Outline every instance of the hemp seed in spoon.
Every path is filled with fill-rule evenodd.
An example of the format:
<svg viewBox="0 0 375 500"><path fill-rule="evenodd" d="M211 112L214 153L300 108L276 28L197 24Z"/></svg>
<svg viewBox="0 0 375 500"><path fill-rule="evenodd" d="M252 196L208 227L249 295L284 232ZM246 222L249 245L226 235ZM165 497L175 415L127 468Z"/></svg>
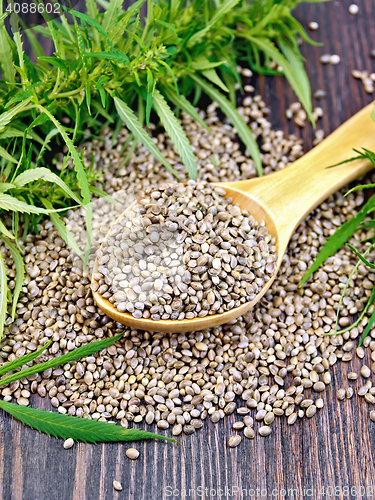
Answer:
<svg viewBox="0 0 375 500"><path fill-rule="evenodd" d="M161 184L157 190L147 189L143 198L123 214L111 229L98 252L98 271L95 276L94 288L120 312L127 312L136 318L150 318L154 320L181 320L223 313L254 299L276 270L277 257L275 243L262 221L258 223L247 210L243 210L229 198L225 198L225 189L206 183L190 181L185 185L180 183Z"/></svg>

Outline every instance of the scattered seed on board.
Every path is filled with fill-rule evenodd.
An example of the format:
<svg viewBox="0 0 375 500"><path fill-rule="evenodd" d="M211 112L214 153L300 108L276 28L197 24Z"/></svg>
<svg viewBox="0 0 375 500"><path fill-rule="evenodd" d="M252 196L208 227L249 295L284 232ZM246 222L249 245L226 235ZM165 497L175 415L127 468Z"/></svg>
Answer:
<svg viewBox="0 0 375 500"><path fill-rule="evenodd" d="M321 89L318 89L318 90L314 92L313 97L316 99L322 99L326 97L327 96L327 92Z"/></svg>
<svg viewBox="0 0 375 500"><path fill-rule="evenodd" d="M248 78L252 76L253 76L253 72L248 68L242 68L241 71L240 71L243 76Z"/></svg>
<svg viewBox="0 0 375 500"><path fill-rule="evenodd" d="M321 129L316 129L315 132L315 139L313 141L313 145L316 145L320 143L324 139L324 135L325 135L323 130Z"/></svg>
<svg viewBox="0 0 375 500"><path fill-rule="evenodd" d="M247 416L244 416L243 421L244 425L248 427L249 426L253 426L254 420L253 422L253 417L249 415L245 415Z"/></svg>
<svg viewBox="0 0 375 500"><path fill-rule="evenodd" d="M370 419L373 421L375 421L375 411L373 410L371 411L370 412Z"/></svg>
<svg viewBox="0 0 375 500"><path fill-rule="evenodd" d="M375 398L372 394L368 393L366 394L365 394L364 398L368 403L373 404L375 403Z"/></svg>
<svg viewBox="0 0 375 500"><path fill-rule="evenodd" d="M74 444L74 440L71 438L69 438L65 440L63 446L66 449L70 449Z"/></svg>
<svg viewBox="0 0 375 500"><path fill-rule="evenodd" d="M233 435L229 440L229 446L232 448L236 447L240 444L241 440L241 436L237 435Z"/></svg>
<svg viewBox="0 0 375 500"><path fill-rule="evenodd" d="M357 356L361 359L364 358L365 354L365 351L363 347L362 346L358 346L356 350L356 352Z"/></svg>
<svg viewBox="0 0 375 500"><path fill-rule="evenodd" d="M268 425L272 424L275 418L275 414L271 411L267 413L264 418L264 423Z"/></svg>
<svg viewBox="0 0 375 500"><path fill-rule="evenodd" d="M320 56L320 59L319 59L322 64L329 64L330 62L330 58L332 57L328 54L322 54L324 55Z"/></svg>
<svg viewBox="0 0 375 500"><path fill-rule="evenodd" d="M177 436L177 435L181 434L182 430L182 425L178 424L177 424L173 427L172 431L173 435Z"/></svg>
<svg viewBox="0 0 375 500"><path fill-rule="evenodd" d="M253 428L251 427L245 427L244 432L245 437L249 438L250 439L254 439L255 435L255 432Z"/></svg>
<svg viewBox="0 0 375 500"><path fill-rule="evenodd" d="M318 398L315 402L315 406L319 409L323 408L324 406L324 400L322 398Z"/></svg>
<svg viewBox="0 0 375 500"><path fill-rule="evenodd" d="M354 4L351 4L348 9L350 14L354 15L358 14L359 10L359 9L358 5Z"/></svg>
<svg viewBox="0 0 375 500"><path fill-rule="evenodd" d="M290 416L289 416L287 421L289 425L293 425L296 422L297 418L297 413L291 413Z"/></svg>
<svg viewBox="0 0 375 500"><path fill-rule="evenodd" d="M319 24L318 23L313 21L308 24L308 28L313 31L317 30L319 28Z"/></svg>
<svg viewBox="0 0 375 500"><path fill-rule="evenodd" d="M137 459L139 456L139 452L138 450L133 448L130 448L126 450L126 453L127 457L133 460Z"/></svg>
<svg viewBox="0 0 375 500"><path fill-rule="evenodd" d="M159 420L157 423L157 427L163 430L165 430L169 428L169 423L165 420Z"/></svg>
<svg viewBox="0 0 375 500"><path fill-rule="evenodd" d="M343 388L342 388L338 390L337 395L337 399L340 401L345 399L346 393L345 389Z"/></svg>
<svg viewBox="0 0 375 500"><path fill-rule="evenodd" d="M352 397L354 393L354 389L352 387L348 387L346 390L345 397L348 399L352 398Z"/></svg>
<svg viewBox="0 0 375 500"><path fill-rule="evenodd" d="M271 427L267 426L263 426L259 428L259 431L258 431L261 436L265 437L270 435L272 431Z"/></svg>
<svg viewBox="0 0 375 500"><path fill-rule="evenodd" d="M359 396L363 396L368 393L369 388L365 385L361 386L358 390L357 393Z"/></svg>
<svg viewBox="0 0 375 500"><path fill-rule="evenodd" d="M341 60L339 55L335 54L333 55L331 55L329 59L329 63L332 65L336 65L340 63L340 59Z"/></svg>
<svg viewBox="0 0 375 500"><path fill-rule="evenodd" d="M363 378L369 378L371 374L370 368L366 365L363 365L361 368L360 372Z"/></svg>
<svg viewBox="0 0 375 500"><path fill-rule="evenodd" d="M113 482L113 488L117 491L122 491L122 485L119 481L115 480Z"/></svg>
<svg viewBox="0 0 375 500"><path fill-rule="evenodd" d="M347 375L348 380L353 380L351 381L357 380L358 376L359 375L355 372L349 372Z"/></svg>
<svg viewBox="0 0 375 500"><path fill-rule="evenodd" d="M324 391L326 386L325 385L323 382L319 381L313 385L313 389L317 392L322 392Z"/></svg>
<svg viewBox="0 0 375 500"><path fill-rule="evenodd" d="M362 71L355 69L353 70L352 71L352 76L362 82L364 89L367 93L373 93L374 91L375 74L373 73L370 74L366 71Z"/></svg>
<svg viewBox="0 0 375 500"><path fill-rule="evenodd" d="M237 408L237 413L240 415L248 415L250 411L248 408L244 407L241 407Z"/></svg>
<svg viewBox="0 0 375 500"><path fill-rule="evenodd" d="M312 405L308 407L306 411L306 416L309 418L313 417L316 413L317 408L316 407L315 405Z"/></svg>

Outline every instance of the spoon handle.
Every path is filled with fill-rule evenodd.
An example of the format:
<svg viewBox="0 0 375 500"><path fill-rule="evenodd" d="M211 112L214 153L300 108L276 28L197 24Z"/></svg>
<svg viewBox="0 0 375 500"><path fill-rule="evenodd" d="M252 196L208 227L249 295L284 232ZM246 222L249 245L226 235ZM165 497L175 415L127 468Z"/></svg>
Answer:
<svg viewBox="0 0 375 500"><path fill-rule="evenodd" d="M255 179L225 184L238 191L246 193L269 213L276 225L280 240L280 250L284 251L292 234L297 226L309 213L329 196L352 181L369 171L373 167L369 160L359 160L330 168L326 168L356 155L353 149L359 150L363 148L375 150L375 123L371 118L373 103L371 103L347 121L318 145L305 155L286 168L270 175Z"/></svg>

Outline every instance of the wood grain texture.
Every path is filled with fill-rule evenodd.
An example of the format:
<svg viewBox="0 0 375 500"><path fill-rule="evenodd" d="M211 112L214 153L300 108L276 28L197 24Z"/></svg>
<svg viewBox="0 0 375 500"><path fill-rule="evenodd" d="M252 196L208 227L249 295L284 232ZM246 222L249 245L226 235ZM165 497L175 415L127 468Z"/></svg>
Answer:
<svg viewBox="0 0 375 500"><path fill-rule="evenodd" d="M335 396L338 388L348 386L346 375L349 369L359 372L361 362L356 358L351 364L342 363L335 365L333 382L324 395L325 406L313 419L303 419L290 428L283 419L274 422L272 435L266 439L257 435L253 441L243 439L239 447L230 450L227 444L236 416L232 415L218 425L208 422L194 436L180 436L181 447L165 442L137 442L132 445L141 452L138 461L131 461L125 456L126 444L89 445L79 444L68 450L63 450L62 441L47 437L27 428L5 415L0 415L0 498L6 500L150 500L190 498L240 499L245 498L326 499L371 498L375 495L375 471L373 458L375 446L375 424L369 420L369 405L356 396L339 404ZM369 58L369 51L375 47L375 5L373 0L357 0L361 12L355 17L347 13L351 0L343 0L319 4L301 5L296 14L305 27L312 20L319 22L320 28L312 37L325 42L325 48L303 45L302 50L308 62L308 69L313 91L324 88L328 93L327 98L318 102L324 110L322 125L318 122L318 128L331 132L372 100L364 91L361 83L350 76L353 69L375 71L375 60ZM274 126L295 133L295 126L285 120L285 108L296 98L282 78L260 78L251 81L272 109L271 120ZM324 66L319 63L319 56L324 53L339 54L342 62L337 66ZM306 151L312 146L313 135L311 127L307 126L297 133L303 138ZM194 496L188 492L198 488L223 489L223 494ZM48 400L31 397L32 405L48 409ZM335 496L320 495L321 488L340 487ZM373 496L367 493L357 494L351 488L374 488ZM114 478L123 484L123 492L115 492L112 485ZM290 489L284 495L272 496L272 490ZM181 491L174 496L168 496L167 486ZM344 495L344 487L349 487L348 495ZM229 494L225 494L225 488L229 488ZM187 490L185 497L181 490Z"/></svg>

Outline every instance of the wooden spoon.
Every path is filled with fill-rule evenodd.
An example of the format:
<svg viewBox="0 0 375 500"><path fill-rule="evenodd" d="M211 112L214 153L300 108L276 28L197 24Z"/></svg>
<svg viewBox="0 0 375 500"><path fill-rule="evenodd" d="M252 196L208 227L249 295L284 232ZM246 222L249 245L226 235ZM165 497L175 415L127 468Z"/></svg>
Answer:
<svg viewBox="0 0 375 500"><path fill-rule="evenodd" d="M96 292L93 292L94 299L102 311L110 317L123 324L137 329L154 332L189 332L213 327L231 321L249 311L265 294L275 279L291 236L298 225L309 213L329 196L347 184L370 170L373 165L367 160L358 160L332 168L326 168L356 155L352 150L362 148L375 149L375 124L370 116L374 104L370 104L347 121L321 143L291 165L284 169L267 176L236 182L218 184L226 189L227 195L243 209L247 210L258 221L264 220L269 233L275 238L278 257L276 271L257 296L253 300L222 314L209 315L205 317L182 320L165 320L137 319L128 313L120 313L111 303ZM97 259L94 266L94 273L98 268Z"/></svg>

